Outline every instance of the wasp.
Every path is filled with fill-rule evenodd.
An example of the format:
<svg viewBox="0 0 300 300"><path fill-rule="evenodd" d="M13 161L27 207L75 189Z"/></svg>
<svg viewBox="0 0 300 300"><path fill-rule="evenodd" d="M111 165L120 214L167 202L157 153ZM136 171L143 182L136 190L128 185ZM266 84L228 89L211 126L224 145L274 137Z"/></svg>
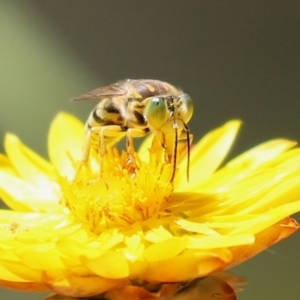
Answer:
<svg viewBox="0 0 300 300"><path fill-rule="evenodd" d="M167 159L173 166L173 171L171 182L174 180L177 161L177 145L180 140L186 140L188 161L187 164L187 178L189 173L190 145L192 136L187 125L193 114L193 102L190 96L174 86L166 82L157 80L147 79L127 79L107 86L98 88L73 99L75 101L95 99L100 101L92 111L89 116L85 126L86 134L85 146L82 161L87 163L91 147L99 151L105 151L105 144L115 144L122 138L126 136L128 153L134 152L133 139L139 137L144 137L151 131L159 141L165 150Z"/></svg>

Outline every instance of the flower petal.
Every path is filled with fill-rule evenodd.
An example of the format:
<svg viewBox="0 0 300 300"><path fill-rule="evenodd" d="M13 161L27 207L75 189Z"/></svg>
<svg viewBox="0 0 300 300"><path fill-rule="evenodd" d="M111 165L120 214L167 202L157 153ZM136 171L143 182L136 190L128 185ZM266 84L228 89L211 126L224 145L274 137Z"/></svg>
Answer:
<svg viewBox="0 0 300 300"><path fill-rule="evenodd" d="M25 180L30 182L33 184L38 184L42 182L49 181L49 178L53 177L54 173L51 164L27 147L14 135L10 134L6 134L4 144L6 152L11 163L20 176Z"/></svg>
<svg viewBox="0 0 300 300"><path fill-rule="evenodd" d="M215 273L247 259L298 230L299 226L294 220L285 217L300 210L300 149L287 150L294 146L294 142L281 139L264 143L228 163L224 168L216 172L230 148L240 125L240 121L229 122L204 137L192 151L191 162L191 183L186 183L186 168L179 170L174 182L170 183L171 164L165 162L164 149L156 138L153 144L150 137L143 145L146 156L134 153L129 159L126 152L119 154L115 148L109 148L100 161L96 154L71 183L77 162L82 158L82 146L84 142L83 124L72 116L61 113L53 121L49 135L49 155L58 172L48 163L25 146L14 135L7 135L6 142L8 157L0 154L0 197L11 207L19 211L0 210L0 284L26 290L34 287L38 289L47 287L60 295L48 299L62 299L90 297L105 293L107 297L121 300L123 290L128 297L153 297L143 287L151 289L153 284L164 287L167 281L177 287L181 281L188 281L200 277L207 277L196 282L195 294L201 290L201 298L205 299L216 293L235 299L233 291L226 281L210 280ZM186 144L183 149L178 148L178 165L186 150ZM183 298L186 287L176 296ZM169 297L173 294L158 294L153 296ZM132 288L135 283L142 286Z"/></svg>
<svg viewBox="0 0 300 300"><path fill-rule="evenodd" d="M212 173L217 169L228 153L232 145L242 121L236 120L225 123L223 126L222 126L212 131L202 138L192 150L191 156L190 171L190 182L186 182L186 174L184 170L178 172L176 179L177 191L189 188L189 190L193 189L197 186L202 182L210 177Z"/></svg>
<svg viewBox="0 0 300 300"><path fill-rule="evenodd" d="M221 269L225 267L232 260L232 256L231 252L226 249L220 249L218 250L203 251L195 250L191 250L187 251L183 254L175 257L171 259L151 263L147 271L143 276L146 279L150 281L167 282L174 282L187 281L196 278L206 276L206 275Z"/></svg>
<svg viewBox="0 0 300 300"><path fill-rule="evenodd" d="M130 276L128 263L124 256L120 253L112 251L108 251L103 255L93 259L89 259L85 257L82 257L82 261L84 265L88 267L93 273L105 278L116 279L125 278Z"/></svg>
<svg viewBox="0 0 300 300"><path fill-rule="evenodd" d="M286 238L295 232L300 228L298 223L294 219L290 218L287 218L277 223L270 227L266 228L262 231L256 235L256 242L250 245L244 246L240 246L231 248L232 253L234 258L231 266L233 266L256 255L270 246Z"/></svg>
<svg viewBox="0 0 300 300"><path fill-rule="evenodd" d="M0 195L2 200L11 208L17 211L45 211L54 211L62 208L59 204L60 194L59 186L55 183L47 180L43 183L43 186L41 181L38 187L32 184L1 170L0 171Z"/></svg>
<svg viewBox="0 0 300 300"><path fill-rule="evenodd" d="M15 290L19 291L34 292L40 292L47 291L50 289L49 288L46 284L39 282L21 282L15 281L1 280L0 278L0 286L6 288Z"/></svg>
<svg viewBox="0 0 300 300"><path fill-rule="evenodd" d="M15 169L8 157L0 153L0 170L15 176L18 176L18 174Z"/></svg>
<svg viewBox="0 0 300 300"><path fill-rule="evenodd" d="M120 287L124 285L127 282L123 280L116 280L104 278L97 276L78 276L67 271L63 272L46 272L44 278L49 287L58 294L73 297L88 297L97 295L102 293L113 288Z"/></svg>
<svg viewBox="0 0 300 300"><path fill-rule="evenodd" d="M11 277L13 276L8 277L6 272L3 275L1 271L1 279L5 279L6 280L8 279L12 281L29 282L41 282L42 275L42 271L40 270L36 270L32 268L30 268L19 261L10 261L1 259L1 269L4 268L10 272L15 276Z"/></svg>
<svg viewBox="0 0 300 300"><path fill-rule="evenodd" d="M282 153L295 146L297 144L293 141L281 139L277 139L263 143L245 152L239 156L228 162L223 168L219 170L214 174L205 182L201 185L201 189L208 189L208 191L217 191L221 190L224 185L228 186L230 184L234 185L238 181L244 180L246 176L249 176L249 174L253 174L254 170L258 168L265 163L269 161L274 161ZM298 153L292 153L288 155L296 156Z"/></svg>
<svg viewBox="0 0 300 300"><path fill-rule="evenodd" d="M186 247L187 243L187 239L183 238L172 238L165 241L153 244L146 249L144 253L144 257L145 257L147 261L152 262L161 261L175 257L184 251Z"/></svg>
<svg viewBox="0 0 300 300"><path fill-rule="evenodd" d="M149 162L149 149L150 149L153 142L153 134L149 134L143 141L141 145L138 150L138 154L141 160L147 162Z"/></svg>
<svg viewBox="0 0 300 300"><path fill-rule="evenodd" d="M74 174L75 162L82 159L82 150L84 139L84 127L81 121L71 115L64 113L59 113L52 122L50 128L48 139L48 144L49 156L51 161L62 176L66 176L68 178L72 178Z"/></svg>

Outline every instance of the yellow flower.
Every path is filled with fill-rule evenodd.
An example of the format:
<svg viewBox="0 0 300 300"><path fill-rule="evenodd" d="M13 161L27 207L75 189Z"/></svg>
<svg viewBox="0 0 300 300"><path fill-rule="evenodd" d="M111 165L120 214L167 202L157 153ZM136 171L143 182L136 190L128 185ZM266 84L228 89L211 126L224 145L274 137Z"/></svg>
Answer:
<svg viewBox="0 0 300 300"><path fill-rule="evenodd" d="M162 283L172 283L188 281L226 269L247 259L296 231L300 227L289 215L300 211L300 149L291 141L280 139L269 141L250 150L220 167L234 140L240 125L240 121L231 121L207 134L192 148L190 168L190 182L186 178L186 165L184 150L179 150L181 159L174 183L170 183L173 166L164 163L162 149L154 142L151 148L149 139L143 144L139 152L130 157L123 152L119 153L115 148L109 148L102 158L94 154L73 181L76 166L82 155L82 143L84 139L83 124L72 116L60 113L52 123L48 140L50 162L45 160L21 143L15 135L8 134L5 139L6 156L0 155L0 197L12 210L0 209L0 286L27 291L51 290L60 295L72 297L88 297L108 292L108 297L118 299L117 292L133 286L144 287L144 293L149 296L150 290Z"/></svg>

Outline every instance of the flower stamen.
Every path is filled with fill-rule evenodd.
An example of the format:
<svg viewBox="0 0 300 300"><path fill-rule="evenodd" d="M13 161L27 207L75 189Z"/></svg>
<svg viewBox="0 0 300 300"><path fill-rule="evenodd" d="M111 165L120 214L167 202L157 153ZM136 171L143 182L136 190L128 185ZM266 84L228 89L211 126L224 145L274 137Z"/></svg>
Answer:
<svg viewBox="0 0 300 300"><path fill-rule="evenodd" d="M64 197L63 202L71 211L74 216L81 222L88 225L89 229L96 233L101 232L104 228L121 227L126 227L138 221L142 221L161 213L164 209L169 201L173 186L169 179L172 175L173 169L170 163L165 162L163 150L158 148L155 142L149 150L149 162L142 161L136 153L132 154L129 161L126 151L119 153L117 149L112 147L107 147L107 151L100 158L97 153L92 153L90 157L90 161L84 166L73 181L70 182L63 178L59 178L62 184Z"/></svg>

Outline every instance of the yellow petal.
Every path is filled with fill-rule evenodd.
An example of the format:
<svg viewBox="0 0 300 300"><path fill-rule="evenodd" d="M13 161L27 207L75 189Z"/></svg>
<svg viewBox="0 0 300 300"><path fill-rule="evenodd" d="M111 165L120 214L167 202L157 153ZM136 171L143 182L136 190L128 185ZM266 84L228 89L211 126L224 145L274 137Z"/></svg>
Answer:
<svg viewBox="0 0 300 300"><path fill-rule="evenodd" d="M138 154L142 161L149 162L149 150L151 147L153 140L153 135L151 134L149 134L144 140L138 150Z"/></svg>
<svg viewBox="0 0 300 300"><path fill-rule="evenodd" d="M1 260L1 268L4 268L13 274L14 276L7 277L7 273L2 274L4 273L1 272L0 278L2 279L14 281L18 281L23 282L21 281L34 282L40 282L42 277L42 271L40 270L36 270L29 267L19 261L11 261Z"/></svg>
<svg viewBox="0 0 300 300"><path fill-rule="evenodd" d="M68 178L73 178L74 172L75 162L79 161L82 157L83 146L84 138L84 127L81 121L71 115L64 113L59 113L52 122L50 128L48 139L48 146L49 156L51 161L54 165L60 174Z"/></svg>
<svg viewBox="0 0 300 300"><path fill-rule="evenodd" d="M146 249L144 253L145 258L150 262L161 261L172 258L178 255L184 251L186 247L187 243L187 239L183 238L172 238L165 241L154 244L153 244Z"/></svg>
<svg viewBox="0 0 300 300"><path fill-rule="evenodd" d="M51 241L47 243L45 242L41 244L33 244L24 246L20 249L15 252L22 262L30 268L37 270L52 270L61 269L65 267L59 258L58 252L56 248L54 243Z"/></svg>
<svg viewBox="0 0 300 300"><path fill-rule="evenodd" d="M267 161L271 160L276 157L281 153L295 146L297 142L283 139L277 139L275 140L267 141L245 152L229 162L225 167L243 166L245 170L248 167L253 168Z"/></svg>
<svg viewBox="0 0 300 300"><path fill-rule="evenodd" d="M222 186L227 185L234 184L238 181L242 180L257 168L268 161L272 161L282 153L295 146L297 144L292 141L281 139L277 139L279 140L274 140L263 143L245 152L239 156L232 160L228 162L225 166L210 177L206 182L201 185L201 189L206 188L210 191L216 190L217 191L222 190Z"/></svg>
<svg viewBox="0 0 300 300"><path fill-rule="evenodd" d="M234 229L231 234L241 233L239 232L245 231L250 232L254 234L256 234L262 231L266 228L271 227L276 223L283 219L287 216L291 215L297 212L299 212L300 206L300 201L296 201L296 202L284 204L269 211L267 211L263 214L264 220L260 220L260 222L254 218L248 223L244 224L244 226L234 228Z"/></svg>
<svg viewBox="0 0 300 300"><path fill-rule="evenodd" d="M0 286L5 288L12 289L19 291L34 292L48 291L50 289L49 288L45 283L39 282L26 282L14 281L4 280L0 280Z"/></svg>
<svg viewBox="0 0 300 300"><path fill-rule="evenodd" d="M240 213L243 214L248 214L253 212L258 213L268 213L268 209L273 206L274 207L278 206L285 203L288 198L290 203L299 199L300 199L300 190L299 186L300 180L300 173L297 177L281 182L280 182L264 196L260 198L259 205L255 203L244 208ZM297 211L291 212L296 214ZM300 205L299 208L300 210Z"/></svg>
<svg viewBox="0 0 300 300"><path fill-rule="evenodd" d="M294 142L283 140L270 141L229 162L223 170L216 171L230 148L241 121L229 122L206 136L192 151L191 164L191 183L186 184L186 166L180 170L174 184L169 181L172 167L164 162L164 150L159 143L152 145L149 138L141 148L149 164L142 161L144 156L135 154L129 159L125 152L119 154L115 148L108 149L102 162L95 154L92 164L87 164L72 183L67 179L73 177L74 167L81 158L84 139L83 124L75 118L66 114L59 114L52 124L49 136L49 154L58 172L53 172L49 164L35 154L12 135L7 138L8 157L0 156L0 197L19 212L0 210L0 286L11 287L27 290L34 288L38 290L47 287L60 295L55 299L85 298L107 293L105 296L121 300L124 292L130 299L149 298L153 295L141 288L151 288L151 282L157 283L174 282L193 280L198 277L210 278L210 274L231 267L295 232L300 227L294 220L285 217L300 210L299 186L300 174L300 149L285 151L294 146ZM201 290L201 297L205 299L215 292L222 294L226 288L229 297L233 299L232 289L225 282L201 280L197 290ZM171 293L152 296L170 297ZM138 288L132 288L132 284L141 284ZM179 157L185 153L179 149Z"/></svg>
<svg viewBox="0 0 300 300"><path fill-rule="evenodd" d="M192 250L188 251L181 255L175 257L171 259L162 261L156 262L151 263L147 271L143 276L148 280L152 281L165 282L171 282L186 281L198 277L205 276L210 273L220 269L230 262L232 258L231 252L225 249L216 250L203 252L198 250Z"/></svg>
<svg viewBox="0 0 300 300"><path fill-rule="evenodd" d="M22 143L15 135L10 134L6 134L4 144L6 152L11 162L15 169L21 177L25 180L30 182L34 184L38 184L41 182L49 181L49 178L53 177L53 171L52 167L49 162L48 162L24 145Z"/></svg>
<svg viewBox="0 0 300 300"><path fill-rule="evenodd" d="M40 182L38 187L28 182L23 181L23 180L8 173L0 170L0 195L3 201L11 208L17 211L53 211L59 209L59 205L60 193L59 187L54 182L46 181L44 183Z"/></svg>
<svg viewBox="0 0 300 300"><path fill-rule="evenodd" d="M234 265L252 257L274 244L287 237L295 232L299 229L299 224L295 220L290 218L287 218L277 223L270 227L267 227L256 235L256 242L248 245L235 247L231 248L233 256L233 260L230 264Z"/></svg>
<svg viewBox="0 0 300 300"><path fill-rule="evenodd" d="M211 176L211 175L219 166L229 151L235 138L242 121L238 120L234 120L226 123L222 126L212 131L202 138L192 150L191 156L190 171L190 182L187 183L185 179L186 175L183 169L178 174L176 178L176 182L177 190L189 189L190 190L194 188L202 182Z"/></svg>
<svg viewBox="0 0 300 300"><path fill-rule="evenodd" d="M18 174L15 169L13 165L8 158L8 157L0 153L0 170L15 176L18 176Z"/></svg>
<svg viewBox="0 0 300 300"><path fill-rule="evenodd" d="M94 296L116 287L121 286L125 284L124 280L119 280L97 277L99 276L78 276L67 271L63 272L57 271L50 272L45 273L45 281L51 288L54 291L58 294L73 297L85 297Z"/></svg>
<svg viewBox="0 0 300 300"><path fill-rule="evenodd" d="M187 248L194 249L213 249L222 248L224 249L228 247L231 247L243 245L252 244L255 242L255 238L253 235L249 234L240 234L239 235L235 235L213 236L201 236L197 237L197 235L188 238L188 242Z"/></svg>
<svg viewBox="0 0 300 300"><path fill-rule="evenodd" d="M0 249L7 250L14 249L14 252L8 250L5 257L3 252L0 257L1 258L9 260L19 260L20 262L19 256L22 252L34 245L36 246L37 252L42 246L44 250L41 256L43 256L46 252L47 247L43 245L54 243L51 245L56 248L56 242L64 237L71 236L77 230L79 225L73 223L66 215L57 213L22 213L2 209L4 210L0 210L0 234L1 238ZM51 252L51 246L48 251Z"/></svg>
<svg viewBox="0 0 300 300"><path fill-rule="evenodd" d="M82 261L84 265L88 267L93 273L105 278L115 279L119 279L128 277L130 273L129 272L129 267L127 261L123 255L119 253L112 251L108 251L103 255L99 257L93 259L89 259L86 257L82 257Z"/></svg>

